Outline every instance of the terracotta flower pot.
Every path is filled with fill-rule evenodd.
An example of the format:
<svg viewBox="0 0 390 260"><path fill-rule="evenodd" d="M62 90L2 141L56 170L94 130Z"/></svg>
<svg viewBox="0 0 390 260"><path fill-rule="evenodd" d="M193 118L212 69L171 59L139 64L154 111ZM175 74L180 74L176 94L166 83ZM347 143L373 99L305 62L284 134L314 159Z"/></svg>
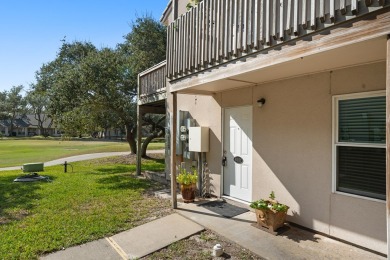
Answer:
<svg viewBox="0 0 390 260"><path fill-rule="evenodd" d="M185 203L194 202L195 196L196 185L195 184L185 185L181 184L181 191L182 197Z"/></svg>
<svg viewBox="0 0 390 260"><path fill-rule="evenodd" d="M255 209L257 221L258 225L260 225L267 228L272 232L276 231L276 230L284 225L287 213L288 212L276 212L266 209L268 210L260 209Z"/></svg>

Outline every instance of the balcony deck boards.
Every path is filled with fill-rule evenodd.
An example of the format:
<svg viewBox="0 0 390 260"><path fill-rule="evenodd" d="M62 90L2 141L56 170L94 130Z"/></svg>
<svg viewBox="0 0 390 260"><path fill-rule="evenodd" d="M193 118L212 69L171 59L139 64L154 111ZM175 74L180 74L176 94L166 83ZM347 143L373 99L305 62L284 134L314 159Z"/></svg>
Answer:
<svg viewBox="0 0 390 260"><path fill-rule="evenodd" d="M278 45L301 39L325 29L335 28L350 19L356 19L366 14L390 6L390 1L386 0L267 0L204 0L198 5L179 17L176 21L168 26L168 46L176 46L167 48L168 65L169 69L167 75L170 80L176 80L201 71L206 70L227 62L233 61L260 51L273 49Z"/></svg>
<svg viewBox="0 0 390 260"><path fill-rule="evenodd" d="M167 71L166 60L160 63L139 74L138 77L138 105L148 104L151 103L155 103L166 99L166 81Z"/></svg>

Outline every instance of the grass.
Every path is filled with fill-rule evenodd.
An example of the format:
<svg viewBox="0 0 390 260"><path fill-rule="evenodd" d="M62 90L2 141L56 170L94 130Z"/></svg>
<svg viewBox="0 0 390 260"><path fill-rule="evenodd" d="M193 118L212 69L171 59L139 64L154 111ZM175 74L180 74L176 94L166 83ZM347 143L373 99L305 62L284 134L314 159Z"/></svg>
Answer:
<svg viewBox="0 0 390 260"><path fill-rule="evenodd" d="M169 202L148 195L147 191L158 188L158 184L142 179L134 177L135 166L127 164L114 164L105 159L77 163L73 164L75 172L64 174L61 166L46 167L43 175L49 176L52 182L14 183L13 180L20 175L19 171L0 172L0 259L36 259L40 255L107 236L134 227L169 211ZM144 170L164 170L163 159L143 160Z"/></svg>
<svg viewBox="0 0 390 260"><path fill-rule="evenodd" d="M65 157L89 153L112 152L123 152L130 151L129 146L127 142L94 141L63 141L56 139L33 139L28 138L24 139L0 139L0 167L19 166L25 163L38 162L44 162ZM164 149L164 143L150 143L147 149Z"/></svg>

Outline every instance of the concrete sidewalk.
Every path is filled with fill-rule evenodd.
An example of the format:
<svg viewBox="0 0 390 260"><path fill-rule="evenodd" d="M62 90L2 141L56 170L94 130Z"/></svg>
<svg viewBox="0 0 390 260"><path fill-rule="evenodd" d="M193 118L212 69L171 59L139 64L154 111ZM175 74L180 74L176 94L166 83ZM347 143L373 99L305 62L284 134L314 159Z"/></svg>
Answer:
<svg viewBox="0 0 390 260"><path fill-rule="evenodd" d="M287 226L286 231L277 236L272 235L251 225L256 222L255 212L247 212L232 218L225 218L200 206L205 200L187 204L181 203L182 199L178 195L178 208L176 213L118 234L108 238L102 239L54 253L40 258L46 260L85 259L129 259L140 258L163 248L175 242L207 229L234 242L265 259L387 259L382 256L327 237L304 230L294 226ZM169 190L156 192L157 197L169 198Z"/></svg>
<svg viewBox="0 0 390 260"><path fill-rule="evenodd" d="M276 236L252 226L251 224L256 223L256 218L255 213L250 211L232 218L225 218L198 205L193 203L186 204L179 202L177 211L179 214L220 235L234 242L258 255L267 259L387 259L379 255L327 237L304 230L294 226L288 226L286 231L281 234Z"/></svg>
<svg viewBox="0 0 390 260"><path fill-rule="evenodd" d="M178 214L173 214L168 216L145 224L104 239L102 239L78 246L72 247L65 250L56 252L40 258L46 260L58 260L81 259L85 260L112 259L137 259L161 249L175 242L193 235L204 230L203 227Z"/></svg>
<svg viewBox="0 0 390 260"><path fill-rule="evenodd" d="M66 160L68 163L73 162L88 160L101 158L114 156L127 155L130 153L128 152L106 152L104 153L97 153L80 155L72 156L54 160L46 162L44 162L44 166L51 166L63 164ZM0 168L0 172L1 171L20 170L22 166L17 166L13 167L10 167ZM164 150L149 150L148 149L147 154L160 153L164 153Z"/></svg>

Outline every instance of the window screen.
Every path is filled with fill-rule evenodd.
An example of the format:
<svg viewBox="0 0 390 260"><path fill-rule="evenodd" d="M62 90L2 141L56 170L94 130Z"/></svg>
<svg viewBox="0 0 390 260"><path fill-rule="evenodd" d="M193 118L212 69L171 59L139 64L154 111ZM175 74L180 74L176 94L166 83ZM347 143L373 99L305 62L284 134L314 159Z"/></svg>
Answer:
<svg viewBox="0 0 390 260"><path fill-rule="evenodd" d="M380 199L385 199L386 191L386 151L385 147L386 137L386 101L385 96L377 96L373 97L338 100L338 135L336 143L336 183L338 191Z"/></svg>
<svg viewBox="0 0 390 260"><path fill-rule="evenodd" d="M369 143L385 143L386 139L386 127L385 123L386 113L386 101L384 96L378 96L380 97L361 98L357 99L339 100L339 141L342 142Z"/></svg>

